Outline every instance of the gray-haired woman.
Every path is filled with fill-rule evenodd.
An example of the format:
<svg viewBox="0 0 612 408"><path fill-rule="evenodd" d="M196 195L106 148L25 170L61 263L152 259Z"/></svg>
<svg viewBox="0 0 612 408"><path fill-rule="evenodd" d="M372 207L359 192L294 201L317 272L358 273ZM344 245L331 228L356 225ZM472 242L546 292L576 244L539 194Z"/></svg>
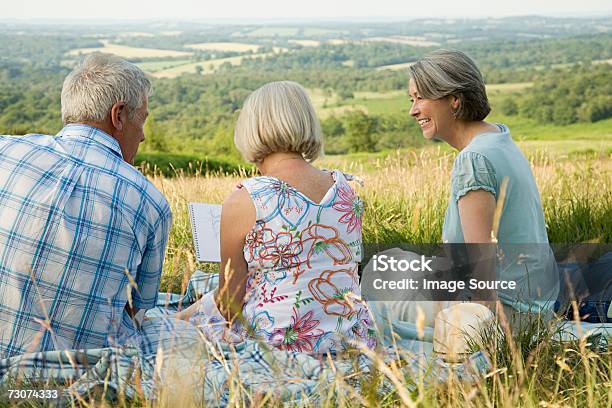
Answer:
<svg viewBox="0 0 612 408"><path fill-rule="evenodd" d="M497 291L498 298L505 304L522 311L551 309L558 295L558 276L553 254L549 246L540 195L529 163L512 138L507 126L485 121L490 109L483 78L474 61L461 51L451 50L440 50L428 54L410 67L409 93L412 101L410 114L419 124L425 138L444 141L459 151L454 162L451 175L451 192L443 226L442 238L445 243L497 243L503 250L504 256L497 259L497 278L516 282L518 289L511 291ZM494 235L494 220L497 206L502 212Z"/></svg>

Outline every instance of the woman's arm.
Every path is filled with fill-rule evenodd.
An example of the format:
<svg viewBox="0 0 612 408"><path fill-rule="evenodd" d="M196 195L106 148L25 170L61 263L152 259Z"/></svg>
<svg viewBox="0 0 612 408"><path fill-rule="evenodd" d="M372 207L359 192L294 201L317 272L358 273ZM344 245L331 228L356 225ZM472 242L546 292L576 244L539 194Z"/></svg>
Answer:
<svg viewBox="0 0 612 408"><path fill-rule="evenodd" d="M231 193L223 204L220 224L221 254L220 276L219 287L216 292L215 299L219 310L229 323L241 313L246 291L247 267L243 252L245 243L245 238L254 226L256 218L255 208L247 190L242 188Z"/></svg>
<svg viewBox="0 0 612 408"><path fill-rule="evenodd" d="M248 192L243 188L235 191L229 195L223 204L220 225L220 239L221 257L219 286L216 290L215 301L219 310L228 322L232 321L241 311L244 300L247 275L247 266L244 258L243 251L246 236L253 226L256 218L255 209ZM199 307L199 303L197 302L174 316L179 319L188 320Z"/></svg>
<svg viewBox="0 0 612 408"><path fill-rule="evenodd" d="M492 244L490 245L468 245L468 253L471 261L475 266L471 275L478 280L492 280L496 278L496 248L494 244L492 231L496 206L495 196L490 192L483 190L472 190L458 200L458 207L465 244ZM486 305L494 312L499 307L497 293L493 290L484 290L478 292L479 303Z"/></svg>
<svg viewBox="0 0 612 408"><path fill-rule="evenodd" d="M493 222L496 206L495 198L493 194L484 190L475 190L469 192L460 198L458 202L458 207L465 243L492 243L492 238Z"/></svg>

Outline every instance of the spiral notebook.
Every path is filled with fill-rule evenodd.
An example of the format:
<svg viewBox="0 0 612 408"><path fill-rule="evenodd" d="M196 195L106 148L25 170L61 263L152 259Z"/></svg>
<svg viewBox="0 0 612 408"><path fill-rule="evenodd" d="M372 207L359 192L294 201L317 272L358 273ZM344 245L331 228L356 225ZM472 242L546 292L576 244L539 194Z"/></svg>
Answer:
<svg viewBox="0 0 612 408"><path fill-rule="evenodd" d="M220 262L220 228L221 204L210 204L193 202L188 204L189 213L191 222L192 232L196 256L197 260L203 262Z"/></svg>

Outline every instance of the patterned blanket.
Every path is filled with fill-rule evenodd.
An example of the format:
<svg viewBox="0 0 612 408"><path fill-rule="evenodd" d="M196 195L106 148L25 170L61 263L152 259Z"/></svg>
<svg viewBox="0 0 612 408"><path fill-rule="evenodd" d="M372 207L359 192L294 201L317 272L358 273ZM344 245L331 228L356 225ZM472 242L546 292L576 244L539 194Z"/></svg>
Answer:
<svg viewBox="0 0 612 408"><path fill-rule="evenodd" d="M265 397L300 405L317 405L332 398L359 398L359 390L374 370L383 374L385 378L378 391L385 392L395 387L407 387L398 394L406 399L415 388L405 382L403 377L408 376L425 382L446 381L451 375L465 381L474 381L492 367L484 354L476 353L469 357L464 364L449 366L439 359L433 358L426 348L413 347L413 351L398 355L397 351L375 354L367 350L341 356L316 356L304 353L273 350L255 340L234 344L211 343L202 337L201 332L190 323L174 319L170 315L179 308L191 304L202 294L214 289L218 283L217 275L196 272L192 277L185 295L160 294L157 308L148 312L139 338L126 339L124 347L98 349L53 351L25 354L0 361L0 403L10 389L54 388L59 390L59 405L66 405L102 393L108 398L178 401L185 403L210 406L225 406L233 402Z"/></svg>

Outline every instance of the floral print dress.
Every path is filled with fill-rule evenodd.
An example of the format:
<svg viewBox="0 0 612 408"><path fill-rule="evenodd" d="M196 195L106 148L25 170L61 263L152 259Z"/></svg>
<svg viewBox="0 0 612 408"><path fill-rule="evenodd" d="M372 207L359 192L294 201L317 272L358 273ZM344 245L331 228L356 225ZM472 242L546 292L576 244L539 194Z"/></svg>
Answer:
<svg viewBox="0 0 612 408"><path fill-rule="evenodd" d="M358 342L374 348L376 341L369 310L361 298L357 269L362 255L362 226L363 204L350 185L342 172L336 170L331 173L335 182L320 202L316 203L284 181L268 176L254 177L243 182L241 186L249 192L256 209L256 223L245 239L244 256L248 266L247 286L242 315L243 324L235 324L231 330L219 330L224 322L211 297L201 300L202 305L192 319L211 337L228 341L238 341L248 335L254 336L279 349L317 353L340 351L349 347L352 342Z"/></svg>

